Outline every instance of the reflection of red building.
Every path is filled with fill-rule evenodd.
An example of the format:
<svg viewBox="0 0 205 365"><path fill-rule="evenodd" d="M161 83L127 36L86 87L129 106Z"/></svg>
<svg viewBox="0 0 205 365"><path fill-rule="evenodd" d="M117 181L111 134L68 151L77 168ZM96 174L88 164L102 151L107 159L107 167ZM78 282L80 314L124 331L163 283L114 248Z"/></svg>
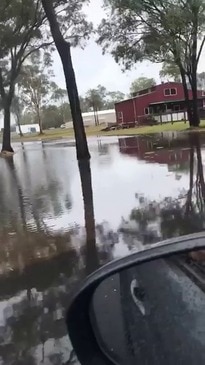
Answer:
<svg viewBox="0 0 205 365"><path fill-rule="evenodd" d="M187 115L183 87L181 83L172 82L169 82L154 86L148 89L142 90L134 94L132 98L120 102L115 104L117 125L125 125L144 124L148 123L148 118L152 117L160 123L187 119ZM199 89L198 94L198 106L201 117L203 117L205 113L205 92ZM189 89L189 97L192 101L192 91Z"/></svg>
<svg viewBox="0 0 205 365"><path fill-rule="evenodd" d="M189 161L190 153L190 148L187 147L185 143L183 149L183 142L181 148L178 141L178 146L174 146L174 142L167 140L163 140L159 141L151 138L137 137L130 137L128 138L120 138L119 143L120 153L127 154L142 160L152 163L164 164L171 165L182 164Z"/></svg>

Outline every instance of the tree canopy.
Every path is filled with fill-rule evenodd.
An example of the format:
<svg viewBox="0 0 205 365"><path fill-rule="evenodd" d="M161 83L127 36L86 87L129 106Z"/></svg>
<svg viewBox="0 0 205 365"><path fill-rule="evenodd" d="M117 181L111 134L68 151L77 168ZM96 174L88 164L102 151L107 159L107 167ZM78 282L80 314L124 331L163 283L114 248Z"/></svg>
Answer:
<svg viewBox="0 0 205 365"><path fill-rule="evenodd" d="M49 54L39 51L32 54L28 57L27 64L23 66L19 77L19 84L21 91L22 97L24 101L26 106L36 114L37 120L39 124L40 129L40 133L42 134L43 128L41 114L41 110L43 105L47 104L50 98L55 98L59 97L60 92L56 84L52 79L53 74L51 66L52 66L52 62Z"/></svg>
<svg viewBox="0 0 205 365"><path fill-rule="evenodd" d="M69 104L67 101L67 93L65 89L60 88L49 78L47 73L41 73L43 66L39 60L38 66L36 63L29 63L24 67L22 68L22 72L19 78L18 93L13 100L11 111L14 115L18 126L25 124L39 123L39 113L42 126L43 129L58 128L62 125L72 120L71 109ZM125 97L125 94L119 91L108 91L104 86L100 85L95 89L91 89L83 96L79 97L82 112L89 112L93 110L93 101L96 109L101 110L113 109L116 102L122 101Z"/></svg>
<svg viewBox="0 0 205 365"><path fill-rule="evenodd" d="M2 99L4 111L4 122L3 151L12 151L10 140L10 109L15 90L15 85L22 66L28 57L34 52L42 48L51 46L50 51L53 51L53 39L51 35L46 15L44 9L40 0L15 0L11 1L3 0L0 3L0 42L1 46L0 57L0 94ZM82 10L83 6L87 1L83 0L76 2L76 0L72 0L68 2L64 0L59 1L53 0L51 3L56 13L56 17L60 25L65 38L69 41L72 46L76 46L80 43L83 44L83 40L89 37L92 26L87 20L85 15Z"/></svg>
<svg viewBox="0 0 205 365"><path fill-rule="evenodd" d="M104 100L106 96L106 92L107 92L105 87L101 85L98 85L96 89L92 89L88 90L86 94L85 99L89 108L90 108L93 110L100 110L103 108Z"/></svg>
<svg viewBox="0 0 205 365"><path fill-rule="evenodd" d="M181 82L181 78L180 71L179 67L172 61L168 62L164 61L166 62L163 62L162 69L161 68L160 75L161 79L168 81L171 77L171 80L177 82Z"/></svg>
<svg viewBox="0 0 205 365"><path fill-rule="evenodd" d="M124 99L125 98L125 94L123 92L119 91L109 91L103 86L98 84L97 88L88 90L85 96L84 101L84 105L82 100L83 107L87 110L85 111L94 110L98 110L113 109L116 102L118 102Z"/></svg>
<svg viewBox="0 0 205 365"><path fill-rule="evenodd" d="M187 106L190 124L198 126L199 120L197 105L197 76L196 78L198 64L205 41L204 35L205 15L205 0L168 0L164 2L157 0L104 0L107 7L107 17L103 19L98 29L99 36L98 43L102 45L104 51L109 51L114 57L116 61L123 64L125 68L129 68L134 65L139 61L146 59L156 62L173 61L179 68L184 88L185 98ZM186 77L188 78L193 94L193 104L189 99Z"/></svg>
<svg viewBox="0 0 205 365"><path fill-rule="evenodd" d="M44 129L55 128L59 128L59 127L72 119L71 114L70 106L68 103L64 103L59 106L52 104L43 107L41 113L42 120L42 124Z"/></svg>
<svg viewBox="0 0 205 365"><path fill-rule="evenodd" d="M140 77L138 78L132 82L130 89L130 93L133 94L141 90L147 89L151 87L156 85L156 82L154 78Z"/></svg>
<svg viewBox="0 0 205 365"><path fill-rule="evenodd" d="M190 66L191 59L186 59L192 50L193 44L193 33L192 35L194 21L198 20L197 31L198 38L203 36L205 15L205 0L168 0L163 3L158 0L139 0L135 1L125 0L104 0L107 11L107 18L103 19L98 29L99 36L98 43L102 45L104 51L109 50L115 58L117 62L122 62L127 69L138 61L146 59L156 62L170 61L170 57L179 57L181 63L187 63L186 67ZM188 20L192 24L187 24Z"/></svg>

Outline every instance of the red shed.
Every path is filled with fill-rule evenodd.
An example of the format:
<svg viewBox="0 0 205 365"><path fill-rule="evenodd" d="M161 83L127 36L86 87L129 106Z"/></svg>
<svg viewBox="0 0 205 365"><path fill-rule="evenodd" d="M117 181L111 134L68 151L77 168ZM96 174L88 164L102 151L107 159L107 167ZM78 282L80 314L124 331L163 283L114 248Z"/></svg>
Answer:
<svg viewBox="0 0 205 365"><path fill-rule="evenodd" d="M116 116L117 124L124 126L130 126L146 124L150 118L154 118L158 122L167 122L178 121L183 119L187 120L187 114L183 87L182 83L172 82L166 82L138 92L131 98L127 100L124 100L115 104ZM205 116L205 91L199 90L198 93L198 105L201 116ZM189 96L192 100L192 91L189 89Z"/></svg>

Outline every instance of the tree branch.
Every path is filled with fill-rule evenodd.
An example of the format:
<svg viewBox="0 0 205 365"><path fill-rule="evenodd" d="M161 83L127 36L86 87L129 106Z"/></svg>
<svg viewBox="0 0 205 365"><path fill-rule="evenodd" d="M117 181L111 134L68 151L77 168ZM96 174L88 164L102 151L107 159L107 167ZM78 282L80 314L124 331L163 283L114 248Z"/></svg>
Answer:
<svg viewBox="0 0 205 365"><path fill-rule="evenodd" d="M22 62L23 64L25 60L33 53L41 49L52 45L53 43L54 45L54 40L51 40L53 41L43 43L40 45L39 46L35 47L25 54L26 55L22 58Z"/></svg>
<svg viewBox="0 0 205 365"><path fill-rule="evenodd" d="M42 0L42 2L47 18L48 19L49 19L50 26L54 41L59 52L61 55L61 47L58 46L66 42L64 39L59 27L56 16L55 11L53 7L53 5L50 0Z"/></svg>
<svg viewBox="0 0 205 365"><path fill-rule="evenodd" d="M6 94L5 91L3 83L2 70L0 67L0 93L2 100L5 99Z"/></svg>
<svg viewBox="0 0 205 365"><path fill-rule="evenodd" d="M205 42L205 37L204 35L199 51L197 57L197 65L198 63L202 52Z"/></svg>

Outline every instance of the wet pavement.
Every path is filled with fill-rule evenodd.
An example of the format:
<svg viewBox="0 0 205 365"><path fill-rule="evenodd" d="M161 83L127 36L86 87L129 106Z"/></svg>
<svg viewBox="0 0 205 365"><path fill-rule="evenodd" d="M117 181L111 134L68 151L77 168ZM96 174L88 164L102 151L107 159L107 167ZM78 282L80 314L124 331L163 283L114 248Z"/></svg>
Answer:
<svg viewBox="0 0 205 365"><path fill-rule="evenodd" d="M93 138L89 139L89 146L92 157L91 165L84 163L79 165L76 161L75 148L72 141L66 141L27 143L14 145L16 153L12 159L0 159L0 172L1 176L0 191L0 346L0 364L10 365L25 364L78 364L70 345L64 319L71 292L76 284L99 266L116 258L124 256L133 251L145 249L152 243L168 238L190 233L202 231L205 226L205 190L203 170L205 159L205 139L204 135L167 133L154 136L130 137L119 138L115 137Z"/></svg>

